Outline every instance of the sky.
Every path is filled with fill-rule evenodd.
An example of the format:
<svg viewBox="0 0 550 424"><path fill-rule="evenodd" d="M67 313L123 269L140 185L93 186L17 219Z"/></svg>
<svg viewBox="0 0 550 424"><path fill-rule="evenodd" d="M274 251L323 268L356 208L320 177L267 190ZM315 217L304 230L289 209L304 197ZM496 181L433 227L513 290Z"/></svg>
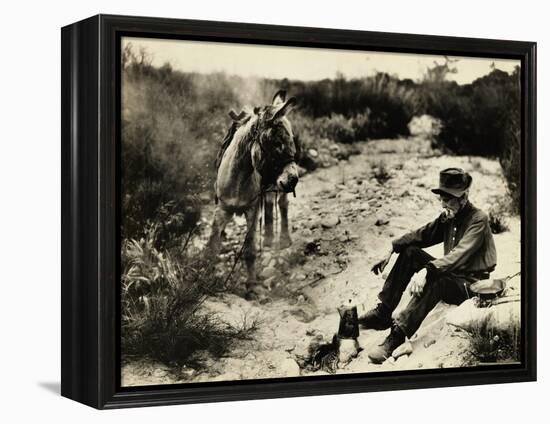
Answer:
<svg viewBox="0 0 550 424"><path fill-rule="evenodd" d="M434 62L444 63L444 57L430 55L374 52L310 48L252 45L212 42L131 38L125 37L123 41L123 46L130 42L136 52L143 46L151 57L155 66L161 66L168 61L174 69L189 72L209 73L222 71L226 73L247 77L285 78L309 81L335 77L339 72L348 78L364 77L380 72L386 72L402 79L409 78L416 81L421 79L427 68L433 66ZM490 72L493 63L496 68L510 73L521 62L514 60L456 57L459 60L454 63L458 73L448 75L448 80L454 80L461 84L466 84Z"/></svg>

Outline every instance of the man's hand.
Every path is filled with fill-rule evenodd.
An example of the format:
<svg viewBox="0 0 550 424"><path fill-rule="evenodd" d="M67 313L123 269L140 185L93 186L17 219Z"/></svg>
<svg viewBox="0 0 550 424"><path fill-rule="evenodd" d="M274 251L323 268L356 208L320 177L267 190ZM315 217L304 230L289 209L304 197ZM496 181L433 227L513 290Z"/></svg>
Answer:
<svg viewBox="0 0 550 424"><path fill-rule="evenodd" d="M412 277L410 285L410 291L411 295L415 296L419 296L422 294L426 281L427 270L424 268L418 272Z"/></svg>
<svg viewBox="0 0 550 424"><path fill-rule="evenodd" d="M393 253L393 245L392 247L384 257L372 267L371 271L376 275L382 273L389 262Z"/></svg>

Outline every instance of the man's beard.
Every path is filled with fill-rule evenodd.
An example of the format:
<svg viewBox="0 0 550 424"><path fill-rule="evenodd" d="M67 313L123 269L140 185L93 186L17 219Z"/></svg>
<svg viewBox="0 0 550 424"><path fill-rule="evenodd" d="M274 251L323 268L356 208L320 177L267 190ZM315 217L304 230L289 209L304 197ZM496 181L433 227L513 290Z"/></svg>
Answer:
<svg viewBox="0 0 550 424"><path fill-rule="evenodd" d="M457 212L449 208L443 208L442 215L443 222L454 218Z"/></svg>
<svg viewBox="0 0 550 424"><path fill-rule="evenodd" d="M453 208L447 206L443 206L442 217L444 222L453 219L457 214L468 202L468 198L465 196L461 197L463 198L458 199L458 207L453 209Z"/></svg>

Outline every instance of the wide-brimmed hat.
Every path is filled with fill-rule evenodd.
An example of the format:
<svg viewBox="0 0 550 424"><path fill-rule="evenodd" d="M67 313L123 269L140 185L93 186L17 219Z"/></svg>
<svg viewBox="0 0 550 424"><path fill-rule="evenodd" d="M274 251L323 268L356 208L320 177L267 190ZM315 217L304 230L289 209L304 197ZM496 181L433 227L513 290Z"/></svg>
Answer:
<svg viewBox="0 0 550 424"><path fill-rule="evenodd" d="M431 190L433 193L450 195L456 197L461 197L469 188L472 181L472 177L462 169L458 168L448 168L440 171L439 187Z"/></svg>

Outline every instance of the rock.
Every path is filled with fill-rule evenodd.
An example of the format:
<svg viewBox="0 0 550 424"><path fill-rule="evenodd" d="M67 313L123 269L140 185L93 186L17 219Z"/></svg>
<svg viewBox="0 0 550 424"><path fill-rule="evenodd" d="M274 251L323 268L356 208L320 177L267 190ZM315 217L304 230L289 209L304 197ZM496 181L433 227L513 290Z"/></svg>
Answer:
<svg viewBox="0 0 550 424"><path fill-rule="evenodd" d="M341 366L344 366L350 362L354 358L356 358L360 350L360 347L356 339L340 339L339 356L339 362Z"/></svg>
<svg viewBox="0 0 550 424"><path fill-rule="evenodd" d="M298 273L294 275L296 276L294 277L296 281L304 281L306 279L306 275L302 273Z"/></svg>
<svg viewBox="0 0 550 424"><path fill-rule="evenodd" d="M401 345L396 349L394 351L392 354L393 358L396 359L396 360L402 356L406 355L410 355L412 353L413 349L412 345L410 341L407 341Z"/></svg>
<svg viewBox="0 0 550 424"><path fill-rule="evenodd" d="M492 322L493 328L497 331L508 332L513 333L515 329L520 328L520 315L521 313L520 302L514 301L497 305L491 307L492 313Z"/></svg>
<svg viewBox="0 0 550 424"><path fill-rule="evenodd" d="M235 372L230 372L222 374L210 379L210 381L233 381L240 380L242 379L241 375Z"/></svg>
<svg viewBox="0 0 550 424"><path fill-rule="evenodd" d="M181 371L181 374L186 378L190 378L194 375L196 371L194 369L190 368L186 368Z"/></svg>
<svg viewBox="0 0 550 424"><path fill-rule="evenodd" d="M397 197L403 197L410 196L410 193L408 189L400 189L395 193Z"/></svg>
<svg viewBox="0 0 550 424"><path fill-rule="evenodd" d="M424 343L424 348L427 348L436 343L436 340L435 339L431 339L425 342Z"/></svg>
<svg viewBox="0 0 550 424"><path fill-rule="evenodd" d="M159 369L155 369L153 373L153 376L157 378L162 378L167 376L168 372L167 370L162 368L157 368Z"/></svg>
<svg viewBox="0 0 550 424"><path fill-rule="evenodd" d="M343 243L345 243L351 240L350 239L347 235L342 235L340 236L339 236L338 240Z"/></svg>
<svg viewBox="0 0 550 424"><path fill-rule="evenodd" d="M284 348L285 351L289 353L293 352L296 348L296 345L294 344L290 345L289 345Z"/></svg>
<svg viewBox="0 0 550 424"><path fill-rule="evenodd" d="M318 151L312 148L310 149L308 149L307 154L312 158L317 158L318 156Z"/></svg>
<svg viewBox="0 0 550 424"><path fill-rule="evenodd" d="M338 194L338 198L342 200L343 201L348 201L355 200L356 196L355 194L345 191L343 191Z"/></svg>
<svg viewBox="0 0 550 424"><path fill-rule="evenodd" d="M320 220L316 219L313 220L308 223L308 225L310 230L317 228L320 226L321 226L321 224Z"/></svg>
<svg viewBox="0 0 550 424"><path fill-rule="evenodd" d="M302 305L301 307L297 309L293 309L289 311L292 316L296 318L296 320L297 320L304 323L308 323L314 321L317 317L318 316L317 312L311 309L312 308L302 307L306 305Z"/></svg>
<svg viewBox="0 0 550 424"><path fill-rule="evenodd" d="M266 280L273 276L277 275L277 269L273 267L267 267L262 270L261 269L260 275L262 278Z"/></svg>
<svg viewBox="0 0 550 424"><path fill-rule="evenodd" d="M340 223L340 220L338 216L329 216L321 221L321 226L324 228L330 228L334 227Z"/></svg>
<svg viewBox="0 0 550 424"><path fill-rule="evenodd" d="M275 280L277 276L275 275L273 275L265 280L263 284L266 288L271 289L274 285Z"/></svg>
<svg viewBox="0 0 550 424"><path fill-rule="evenodd" d="M440 120L429 115L425 114L424 115L418 116L413 117L411 121L409 122L408 127L410 134L414 136L422 136L426 138L432 138L438 135L442 128L442 124Z"/></svg>
<svg viewBox="0 0 550 424"><path fill-rule="evenodd" d="M482 323L487 325L492 331L509 332L513 332L520 327L520 302L512 300L508 302L485 308L478 307L476 302L478 298L473 298L464 302L447 314L446 320L447 324L457 327L470 332L475 331L479 328ZM502 298L498 301L506 301L506 298Z"/></svg>
<svg viewBox="0 0 550 424"><path fill-rule="evenodd" d="M381 226L386 225L390 222L388 218L387 217L382 215L382 216L377 217L377 219L375 223L376 226Z"/></svg>
<svg viewBox="0 0 550 424"><path fill-rule="evenodd" d="M294 359L288 358L281 363L279 368L281 373L281 375L288 377L295 377L300 376L300 368L299 366Z"/></svg>

